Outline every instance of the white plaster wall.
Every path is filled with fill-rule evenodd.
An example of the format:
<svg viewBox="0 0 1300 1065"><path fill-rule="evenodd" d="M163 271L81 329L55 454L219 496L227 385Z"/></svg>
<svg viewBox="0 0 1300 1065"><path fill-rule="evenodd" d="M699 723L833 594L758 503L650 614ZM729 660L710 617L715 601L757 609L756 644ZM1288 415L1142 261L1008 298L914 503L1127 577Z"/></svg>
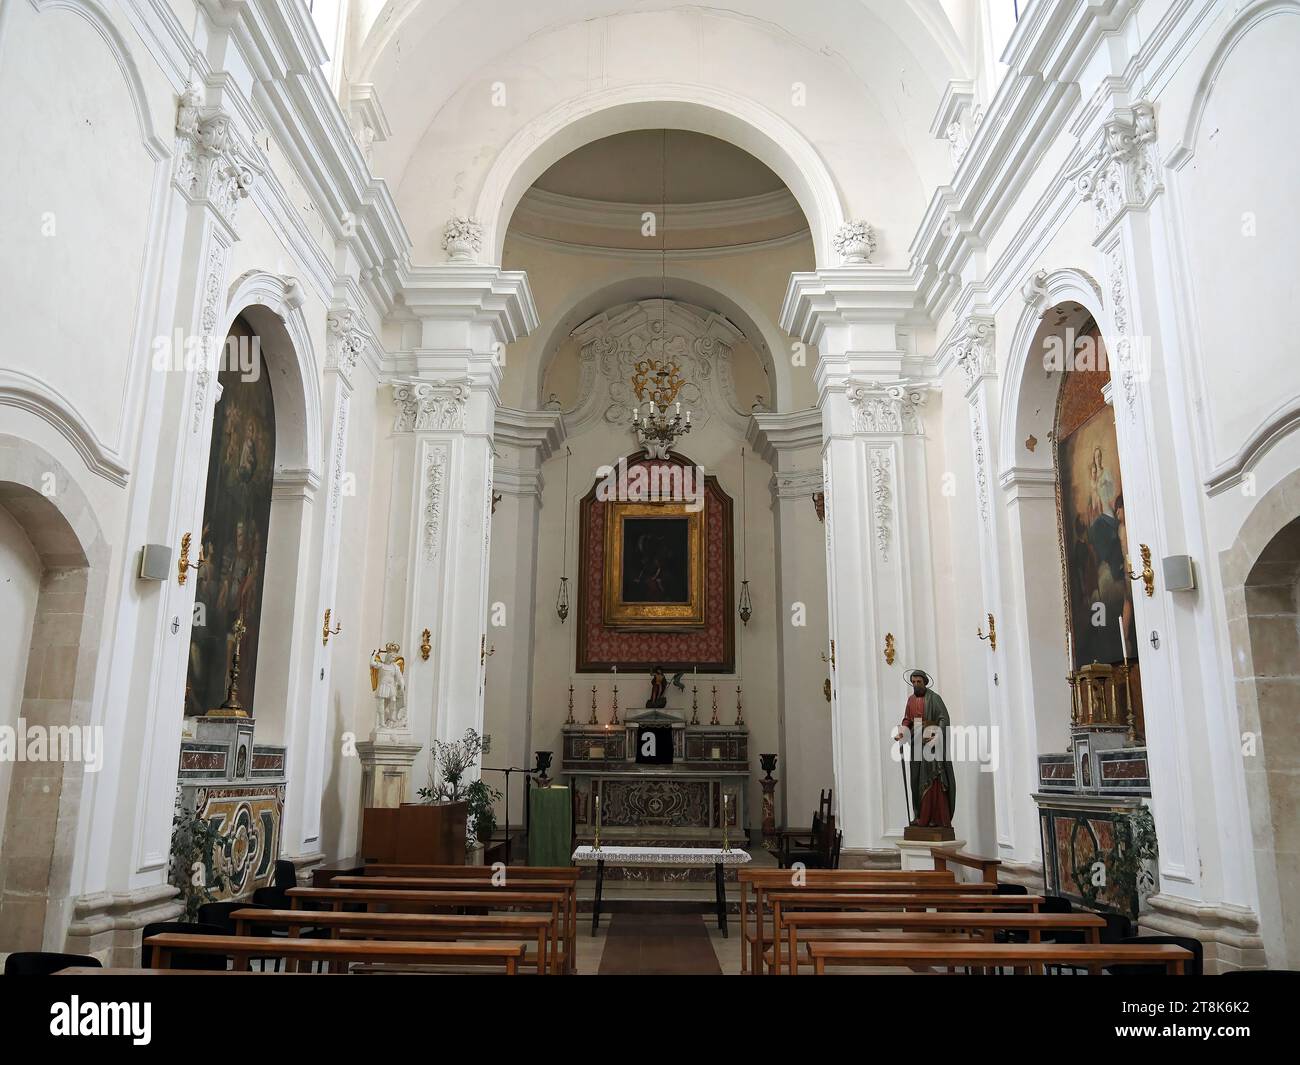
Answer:
<svg viewBox="0 0 1300 1065"><path fill-rule="evenodd" d="M73 11L36 11L27 3L11 5L0 46L0 94L13 103L0 111L0 182L6 190L2 208L4 253L0 258L0 287L12 312L0 318L0 350L4 351L2 381L14 374L35 380L111 451L124 451L132 359L141 355L136 339L154 169L122 71L95 28Z"/></svg>

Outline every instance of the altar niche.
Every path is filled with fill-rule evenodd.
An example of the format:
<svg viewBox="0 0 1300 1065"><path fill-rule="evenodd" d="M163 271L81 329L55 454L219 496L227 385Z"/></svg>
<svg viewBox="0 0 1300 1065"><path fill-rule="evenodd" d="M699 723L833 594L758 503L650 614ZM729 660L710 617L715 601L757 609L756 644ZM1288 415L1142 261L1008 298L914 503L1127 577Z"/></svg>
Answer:
<svg viewBox="0 0 1300 1065"><path fill-rule="evenodd" d="M230 338L259 352L250 370L232 367L220 371L220 398L215 407L201 539L203 565L198 572L185 701L186 716L197 716L221 706L226 697L229 668L236 641L236 622L243 620L238 697L251 715L255 701L262 598L267 551L276 439L274 399L265 361L260 354L260 340L242 317L231 325Z"/></svg>

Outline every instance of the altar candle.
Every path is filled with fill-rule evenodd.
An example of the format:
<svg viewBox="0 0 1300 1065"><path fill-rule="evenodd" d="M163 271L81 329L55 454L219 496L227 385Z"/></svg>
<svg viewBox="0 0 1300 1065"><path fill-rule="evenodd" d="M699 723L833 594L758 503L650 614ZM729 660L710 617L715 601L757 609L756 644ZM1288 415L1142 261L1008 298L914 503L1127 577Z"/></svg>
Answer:
<svg viewBox="0 0 1300 1065"><path fill-rule="evenodd" d="M1074 666L1074 654L1073 649L1072 634L1067 631L1067 668L1068 672L1073 672Z"/></svg>
<svg viewBox="0 0 1300 1065"><path fill-rule="evenodd" d="M1126 664L1128 657L1124 628L1124 620L1122 614L1118 621L1123 660Z"/></svg>
<svg viewBox="0 0 1300 1065"><path fill-rule="evenodd" d="M597 834L601 824L601 809L600 798L599 794L595 798L595 815Z"/></svg>
<svg viewBox="0 0 1300 1065"><path fill-rule="evenodd" d="M681 414L681 404L679 400L676 404L676 413L679 417Z"/></svg>
<svg viewBox="0 0 1300 1065"><path fill-rule="evenodd" d="M690 426L691 420L691 413L689 410L686 415L686 424Z"/></svg>

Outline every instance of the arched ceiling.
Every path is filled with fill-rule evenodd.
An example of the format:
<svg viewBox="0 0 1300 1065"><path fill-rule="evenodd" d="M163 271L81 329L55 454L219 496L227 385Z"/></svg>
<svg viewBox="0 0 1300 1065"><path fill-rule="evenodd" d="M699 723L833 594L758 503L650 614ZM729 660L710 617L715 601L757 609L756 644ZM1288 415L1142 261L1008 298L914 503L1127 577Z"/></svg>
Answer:
<svg viewBox="0 0 1300 1065"><path fill-rule="evenodd" d="M394 130L382 153L384 176L398 183L421 136L456 92L494 62L531 39L565 26L628 14L675 10L758 24L805 50L812 61L834 65L859 83L903 143L925 134L946 80L969 74L962 46L940 0L818 0L814 4L777 0L736 0L725 7L682 4L664 0L547 0L541 4L516 0L359 0L352 29L354 45L347 65L349 80L375 84ZM707 57L701 57L702 72L707 69Z"/></svg>
<svg viewBox="0 0 1300 1065"><path fill-rule="evenodd" d="M610 202L652 204L665 200L671 204L694 204L758 196L785 188L780 178L754 156L718 138L683 130L635 130L585 144L550 167L533 185L547 193Z"/></svg>

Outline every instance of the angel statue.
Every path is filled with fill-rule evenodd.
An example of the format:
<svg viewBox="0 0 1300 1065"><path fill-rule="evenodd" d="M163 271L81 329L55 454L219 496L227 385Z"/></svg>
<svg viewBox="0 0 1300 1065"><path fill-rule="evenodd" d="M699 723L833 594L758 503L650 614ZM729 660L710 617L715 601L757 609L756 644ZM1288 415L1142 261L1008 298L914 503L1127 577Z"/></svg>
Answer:
<svg viewBox="0 0 1300 1065"><path fill-rule="evenodd" d="M398 644L389 641L383 649L372 652L370 668L371 681L376 701L376 731L406 730L407 726L406 683L404 674L405 664Z"/></svg>

